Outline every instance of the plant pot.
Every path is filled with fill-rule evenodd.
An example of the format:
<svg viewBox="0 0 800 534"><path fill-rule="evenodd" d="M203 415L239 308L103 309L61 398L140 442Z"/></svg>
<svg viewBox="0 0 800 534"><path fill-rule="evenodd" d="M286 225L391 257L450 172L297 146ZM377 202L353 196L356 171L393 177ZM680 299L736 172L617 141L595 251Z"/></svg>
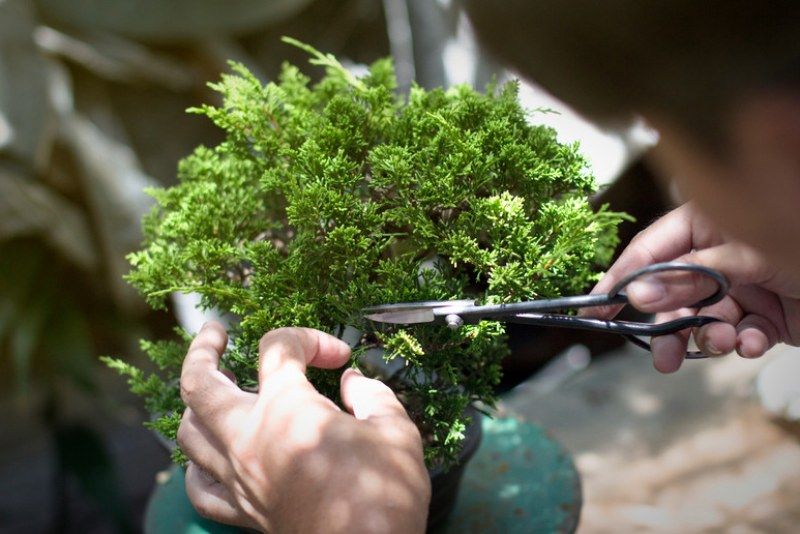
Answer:
<svg viewBox="0 0 800 534"><path fill-rule="evenodd" d="M463 474L468 463L478 449L482 439L482 426L481 422L482 414L472 407L468 407L466 413L472 419L466 430L462 449L459 455L458 462L447 471L437 467L429 470L432 487L432 493L428 518L428 526L429 530L447 518L455 506Z"/></svg>

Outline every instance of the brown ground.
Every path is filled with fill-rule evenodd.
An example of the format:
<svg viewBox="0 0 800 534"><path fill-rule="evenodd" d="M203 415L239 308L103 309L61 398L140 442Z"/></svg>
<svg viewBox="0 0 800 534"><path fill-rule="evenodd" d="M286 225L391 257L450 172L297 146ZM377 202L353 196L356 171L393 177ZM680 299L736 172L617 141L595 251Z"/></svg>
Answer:
<svg viewBox="0 0 800 534"><path fill-rule="evenodd" d="M751 361L732 356L714 360L688 362L679 373L667 377L654 371L646 354L634 347L595 363L554 390L542 393L535 380L506 397L504 409L544 426L572 452L583 480L584 502L579 533L661 532L800 532L800 443L796 426L776 423L761 409L752 384L759 370L780 352L798 350L779 346L761 360Z"/></svg>

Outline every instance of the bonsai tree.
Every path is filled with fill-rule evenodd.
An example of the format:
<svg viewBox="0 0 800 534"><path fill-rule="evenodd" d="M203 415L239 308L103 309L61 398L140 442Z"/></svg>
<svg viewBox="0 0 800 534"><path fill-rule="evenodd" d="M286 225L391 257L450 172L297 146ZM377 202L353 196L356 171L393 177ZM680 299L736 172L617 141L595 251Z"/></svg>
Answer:
<svg viewBox="0 0 800 534"><path fill-rule="evenodd" d="M368 374L382 374L361 360L367 348L382 348L385 360L402 362L395 374L380 376L393 388L424 435L427 462L448 465L456 458L466 425L465 408L476 400L491 407L506 348L503 323L487 321L453 330L429 325L401 328L378 327L363 318L363 307L390 302L472 298L496 304L580 292L596 277L595 267L608 261L617 242L616 227L623 217L604 208L594 212L587 201L597 187L577 146L558 143L554 129L533 125L517 100L517 82L489 86L484 94L464 85L428 91L414 86L408 95L396 95L393 65L387 58L374 63L363 77L353 75L334 58L289 38L284 40L309 52L312 64L325 67L325 76L315 84L294 65L284 64L278 81L264 85L243 66L232 62L232 72L210 86L222 95L222 103L188 110L206 116L225 132L225 140L215 147L199 147L179 164L177 186L149 191L158 203L144 221L145 242L141 251L131 254L129 280L154 307L163 307L170 292L199 293L204 307L220 310L235 318L223 364L235 374L241 388L257 387L258 341L267 330L292 325L312 327L342 336L347 327L361 336L351 360ZM106 361L127 376L133 390L145 397L147 407L157 418L152 426L173 440L183 411L177 382L189 337L181 332L177 340L142 342L142 348L162 371L150 375L119 360ZM321 393L337 400L339 371L309 370L310 378Z"/></svg>

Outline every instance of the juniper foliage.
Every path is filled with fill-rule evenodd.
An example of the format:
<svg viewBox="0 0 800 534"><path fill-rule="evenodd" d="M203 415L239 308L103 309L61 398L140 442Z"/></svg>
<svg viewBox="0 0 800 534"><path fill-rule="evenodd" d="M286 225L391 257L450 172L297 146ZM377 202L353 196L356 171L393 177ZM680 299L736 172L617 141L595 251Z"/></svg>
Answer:
<svg viewBox="0 0 800 534"><path fill-rule="evenodd" d="M428 464L451 463L458 453L466 423L463 410L472 401L494 404L493 388L500 380L500 362L507 351L502 323L487 321L453 330L432 326L377 330L359 314L365 306L389 302L474 298L487 302L508 302L580 292L596 277L596 267L608 261L617 242L616 227L624 216L604 209L593 211L587 199L597 188L577 145L558 143L554 129L530 124L529 113L520 106L515 81L479 92L465 85L428 91L414 86L407 96L397 96L393 66L387 58L374 63L363 77L352 76L335 58L289 38L285 41L309 51L312 64L323 66L327 74L315 85L296 66L285 64L277 82L263 85L243 65L231 63L232 71L210 86L222 95L222 105L203 105L188 111L204 115L225 131L226 139L215 147L201 146L179 163L177 186L149 191L158 204L144 220L144 248L128 257L133 267L127 279L158 309L171 292L197 292L205 307L226 311L238 319L223 363L245 388L257 386L258 340L267 330L296 324L339 334L349 325L364 334L351 362L357 366L366 347L383 347L387 361L401 358L405 363L396 375L384 378L402 400L425 437ZM142 344L161 372L151 376L119 360L107 361L128 377L132 389L146 398L148 410L160 417L152 426L173 439L182 410L177 381L188 338L184 335L177 340ZM311 380L322 393L337 400L339 371L309 370Z"/></svg>

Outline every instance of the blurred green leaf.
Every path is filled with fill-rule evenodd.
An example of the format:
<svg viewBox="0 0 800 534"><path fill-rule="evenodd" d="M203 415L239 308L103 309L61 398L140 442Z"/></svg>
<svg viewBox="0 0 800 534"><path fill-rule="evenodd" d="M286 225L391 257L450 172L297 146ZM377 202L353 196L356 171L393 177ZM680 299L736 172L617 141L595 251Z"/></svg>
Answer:
<svg viewBox="0 0 800 534"><path fill-rule="evenodd" d="M40 339L46 310L38 301L34 306L21 310L20 319L11 333L10 340L10 351L14 366L17 387L21 395L27 394L30 387L30 374L34 352Z"/></svg>
<svg viewBox="0 0 800 534"><path fill-rule="evenodd" d="M38 242L17 240L0 244L0 347L6 346L16 391L23 397L28 394L34 379L47 384L65 377L88 393L95 390L92 373L94 350L89 330L85 309L63 282L68 278L54 253Z"/></svg>
<svg viewBox="0 0 800 534"><path fill-rule="evenodd" d="M97 388L93 378L93 369L96 364L93 345L89 332L87 317L82 313L76 313L74 308L68 309L71 303L77 307L77 303L67 301L51 310L52 321L48 321L47 337L43 344L45 353L49 354L53 361L55 369L59 376L68 377L72 383L87 393L95 393Z"/></svg>
<svg viewBox="0 0 800 534"><path fill-rule="evenodd" d="M2 302L0 309L0 341L7 337L8 351L11 358L16 390L23 396L28 392L30 385L30 370L39 332L44 318L44 310L33 290L34 283L41 274L39 266L42 260L42 251L8 244L0 249L0 291Z"/></svg>
<svg viewBox="0 0 800 534"><path fill-rule="evenodd" d="M112 519L118 532L135 532L123 504L122 488L111 457L100 437L91 429L83 425L73 424L57 426L55 432L56 452L62 473L75 477L81 490L98 505L101 510Z"/></svg>

